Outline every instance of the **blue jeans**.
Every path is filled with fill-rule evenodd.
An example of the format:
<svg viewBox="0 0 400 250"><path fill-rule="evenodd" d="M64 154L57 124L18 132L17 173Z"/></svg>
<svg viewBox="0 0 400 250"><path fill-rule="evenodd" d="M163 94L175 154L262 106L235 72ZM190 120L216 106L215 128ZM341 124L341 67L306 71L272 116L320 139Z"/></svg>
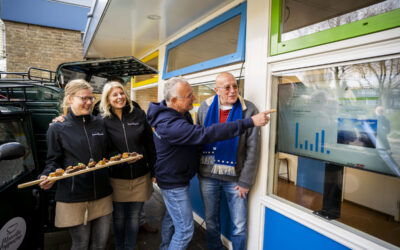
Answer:
<svg viewBox="0 0 400 250"><path fill-rule="evenodd" d="M113 202L113 225L115 241L115 250L131 250L135 249L136 242L139 228L139 215L144 203L142 202Z"/></svg>
<svg viewBox="0 0 400 250"><path fill-rule="evenodd" d="M231 221L231 230L232 234L231 238L233 250L246 249L247 231L247 197L244 199L239 197L239 190L234 190L234 187L238 184L235 182L224 181L212 178L200 177L200 187L205 209L206 225L206 231L207 245L209 250L220 249L224 249L220 237L221 232L220 227L220 203L222 190L224 193L228 204Z"/></svg>
<svg viewBox="0 0 400 250"><path fill-rule="evenodd" d="M109 214L98 218L91 221L88 221L86 225L80 225L68 228L72 240L72 244L71 249L74 250L84 250L89 249L89 242L90 244L90 249L105 249L107 242L111 224L111 214Z"/></svg>
<svg viewBox="0 0 400 250"><path fill-rule="evenodd" d="M161 231L162 241L160 246L160 250L166 250L164 249L175 250L186 249L193 235L194 229L194 224L192 211L192 207L190 202L189 193L189 186L188 186L171 189L160 189L166 206L166 210L162 224L162 233Z"/></svg>

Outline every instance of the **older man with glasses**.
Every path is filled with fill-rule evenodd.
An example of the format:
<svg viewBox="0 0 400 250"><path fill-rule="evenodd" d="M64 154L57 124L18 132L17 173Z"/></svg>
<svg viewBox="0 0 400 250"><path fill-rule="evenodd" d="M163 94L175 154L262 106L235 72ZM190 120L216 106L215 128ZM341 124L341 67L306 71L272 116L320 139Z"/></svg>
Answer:
<svg viewBox="0 0 400 250"><path fill-rule="evenodd" d="M205 209L206 225L206 233L208 249L224 249L220 237L221 233L220 226L220 208L221 192L225 194L228 204L231 221L231 238L233 249L245 249L247 237L247 195L255 179L258 166L258 160L260 151L259 128L255 127L248 129L244 133L227 140L205 144L202 147L202 153L199 170L200 180L200 187ZM258 113L255 105L239 96L238 87L236 80L232 74L224 72L217 76L215 89L216 95L202 102L199 109L197 119L197 123L207 127L248 118Z"/></svg>
<svg viewBox="0 0 400 250"><path fill-rule="evenodd" d="M216 124L207 127L199 125L194 125L189 111L193 108L193 102L196 98L193 94L193 90L188 82L182 78L172 78L166 82L164 89L164 95L165 99L160 103L150 103L147 115L148 120L154 131L154 142L156 147L157 159L154 169L157 183L160 188L166 207L166 213L163 220L162 227L162 242L159 249L171 249L175 250L186 249L192 237L194 230L194 225L191 205L189 195L189 184L190 180L198 170L199 157L199 145L206 144L239 136L255 126L263 126L268 123L269 119L268 115L270 111L263 112L244 119L237 119L236 121Z"/></svg>

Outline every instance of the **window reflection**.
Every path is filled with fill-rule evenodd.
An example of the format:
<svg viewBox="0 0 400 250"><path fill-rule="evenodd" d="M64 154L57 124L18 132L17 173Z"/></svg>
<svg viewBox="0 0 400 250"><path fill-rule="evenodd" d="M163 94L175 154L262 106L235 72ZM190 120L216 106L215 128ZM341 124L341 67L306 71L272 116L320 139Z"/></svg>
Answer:
<svg viewBox="0 0 400 250"><path fill-rule="evenodd" d="M0 160L0 189L5 185L10 183L17 178L22 174L35 168L33 157L30 146L28 145L28 141L26 137L21 123L17 121L0 121L0 145L11 142L19 142L24 146L26 151L25 156L17 159L11 160Z"/></svg>
<svg viewBox="0 0 400 250"><path fill-rule="evenodd" d="M192 116L194 122L196 122L197 114L197 112L199 108L201 103L208 98L212 97L216 94L214 90L215 86L215 82L212 82L208 83L204 83L200 85L198 85L192 86L193 92L193 94L196 98L193 105L195 107L190 112ZM239 88L239 94L243 96L244 90L244 81L245 80L241 79L238 86Z"/></svg>
<svg viewBox="0 0 400 250"><path fill-rule="evenodd" d="M231 54L236 52L239 34L241 15L239 15L185 42L170 50L168 54L167 71L168 72L174 71L188 66L193 65L223 56Z"/></svg>
<svg viewBox="0 0 400 250"><path fill-rule="evenodd" d="M400 247L400 239L396 233L400 228L398 223L400 214L398 203L400 197L400 59L394 59L287 73L275 74L272 79L278 87L278 105L276 151L273 193L292 202L314 211L326 210L335 206L339 210L337 220Z"/></svg>
<svg viewBox="0 0 400 250"><path fill-rule="evenodd" d="M282 6L282 32L281 41L285 41L314 33L336 27L381 14L385 13L392 10L400 8L400 1L396 0L354 0L350 1L344 0L335 1L317 0L283 0Z"/></svg>

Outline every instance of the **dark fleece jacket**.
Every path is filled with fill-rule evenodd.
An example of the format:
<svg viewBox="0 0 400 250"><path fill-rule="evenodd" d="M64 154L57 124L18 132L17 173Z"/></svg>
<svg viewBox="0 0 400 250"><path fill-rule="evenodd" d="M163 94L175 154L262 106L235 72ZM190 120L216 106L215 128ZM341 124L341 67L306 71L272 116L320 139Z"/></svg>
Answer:
<svg viewBox="0 0 400 250"><path fill-rule="evenodd" d="M148 122L154 128L154 140L157 156L157 160L155 166L155 177L160 188L167 189L182 187L188 185L190 180L198 170L199 158L199 150L198 145L228 139L244 133L246 129L255 127L251 118L230 122L217 124L207 127L199 125L194 125L189 111L183 115L174 109L167 107L166 102L162 101L161 103L150 103L147 115Z"/></svg>
<svg viewBox="0 0 400 250"><path fill-rule="evenodd" d="M59 122L50 126L47 133L47 139L48 151L47 155L46 166L41 175L47 175L59 168L65 169L70 165L74 166L80 163L88 164L90 158L99 161L106 154L107 148L107 137L104 124L101 118L89 115L81 116L75 116L71 110L65 118L65 122ZM78 175L63 179L56 182L57 188L55 200L65 202L79 202L96 200L112 194L112 189L109 180L108 169L104 168L99 170Z"/></svg>

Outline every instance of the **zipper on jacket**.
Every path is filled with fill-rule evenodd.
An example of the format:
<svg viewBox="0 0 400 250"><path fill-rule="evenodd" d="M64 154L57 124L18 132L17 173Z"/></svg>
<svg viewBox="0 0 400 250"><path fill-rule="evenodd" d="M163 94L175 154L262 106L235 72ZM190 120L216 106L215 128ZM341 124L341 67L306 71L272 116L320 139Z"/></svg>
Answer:
<svg viewBox="0 0 400 250"><path fill-rule="evenodd" d="M90 158L94 159L93 158L93 156L91 147L89 138L87 132L85 125L85 119L83 116L83 126L86 137L88 143L90 154ZM93 184L94 184L93 188L94 192L94 198L98 197L97 196L96 191L96 187L95 174L96 173L92 172L93 180Z"/></svg>
<svg viewBox="0 0 400 250"><path fill-rule="evenodd" d="M124 136L125 142L126 144L127 152L130 152L128 144L127 139L125 128L125 126L123 120L124 117L122 113L121 120L122 125ZM131 178L133 178L132 167L131 165L130 168Z"/></svg>
<svg viewBox="0 0 400 250"><path fill-rule="evenodd" d="M72 176L72 181L71 190L72 194L74 191L74 176Z"/></svg>
<svg viewBox="0 0 400 250"><path fill-rule="evenodd" d="M122 117L121 122L123 129L125 142L126 144L127 152L130 152L128 144L127 139L125 128L125 126L123 120L123 114Z"/></svg>
<svg viewBox="0 0 400 250"><path fill-rule="evenodd" d="M92 151L89 139L85 125L85 119L83 116L83 126L86 137L88 143L90 154L90 158L94 159L93 158Z"/></svg>

